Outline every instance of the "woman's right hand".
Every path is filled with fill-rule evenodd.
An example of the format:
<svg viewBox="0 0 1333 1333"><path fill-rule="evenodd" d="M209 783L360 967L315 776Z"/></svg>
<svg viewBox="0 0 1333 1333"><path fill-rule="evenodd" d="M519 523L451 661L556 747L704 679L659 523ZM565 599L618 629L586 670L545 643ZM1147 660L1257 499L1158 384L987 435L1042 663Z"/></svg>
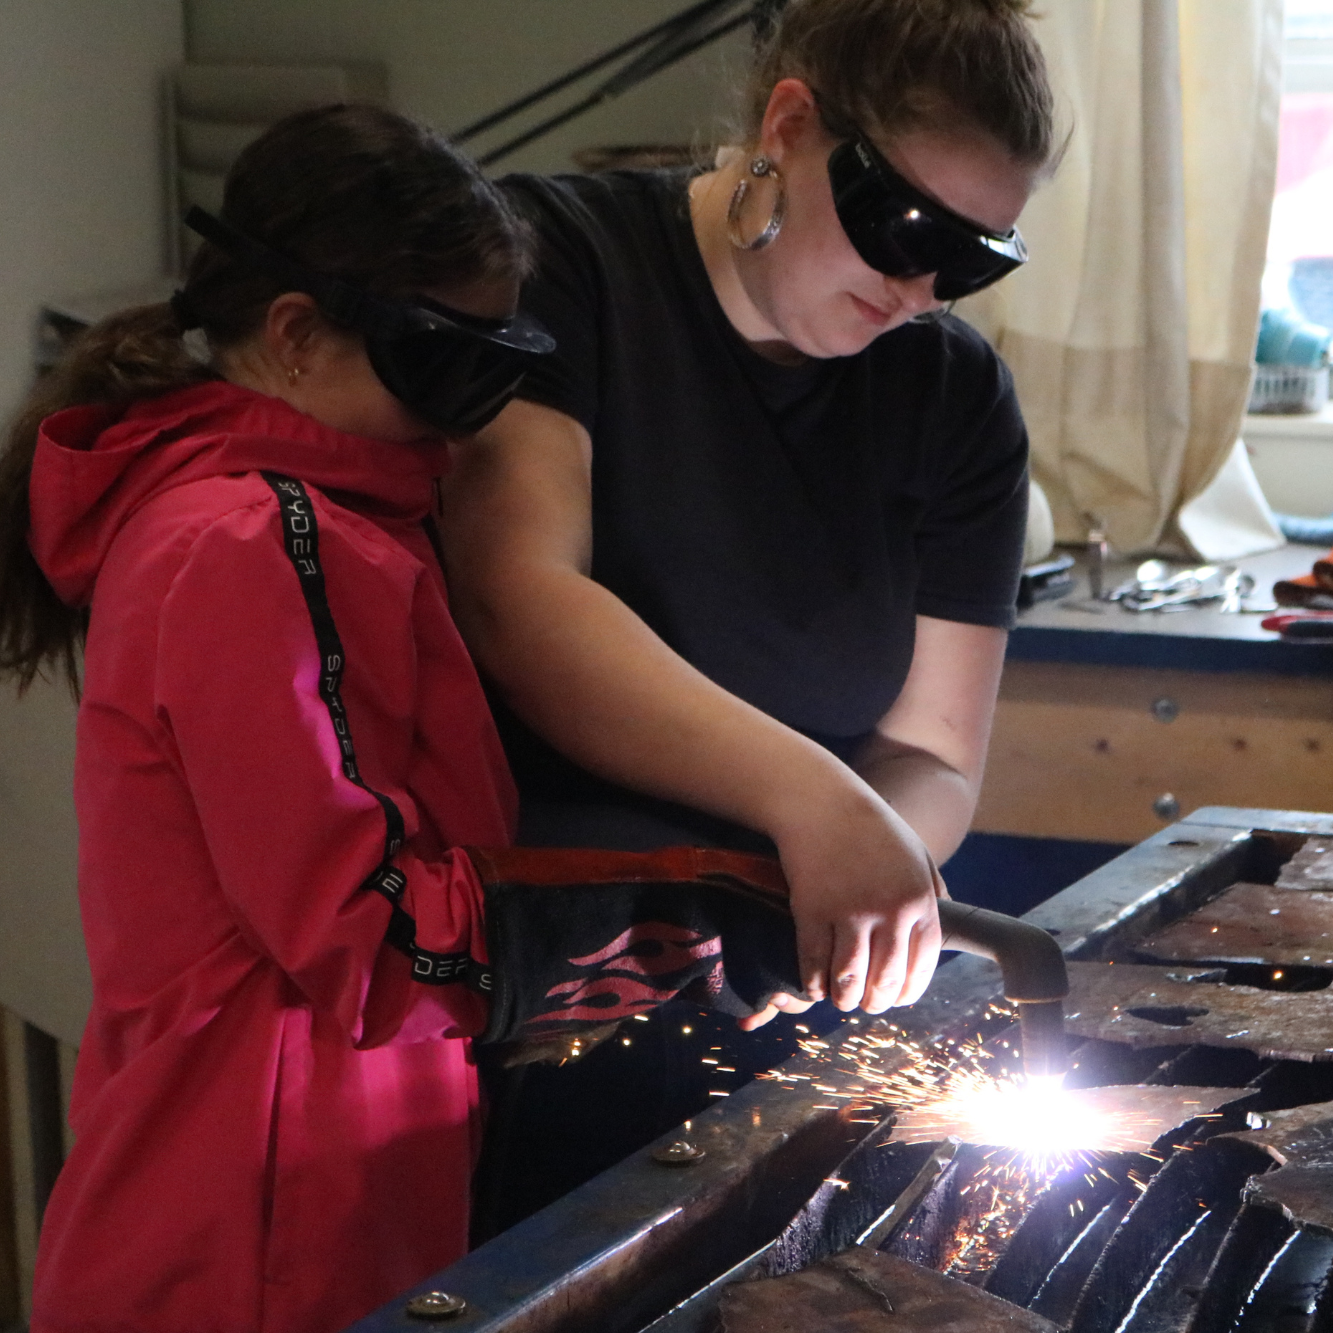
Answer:
<svg viewBox="0 0 1333 1333"><path fill-rule="evenodd" d="M873 791L849 774L849 780L801 804L789 822L773 832L789 885L803 982L810 999L830 998L844 1012L859 1007L874 1014L892 1006L913 1003L926 990L937 963L941 937L936 902L944 887L929 851L905 821Z"/></svg>

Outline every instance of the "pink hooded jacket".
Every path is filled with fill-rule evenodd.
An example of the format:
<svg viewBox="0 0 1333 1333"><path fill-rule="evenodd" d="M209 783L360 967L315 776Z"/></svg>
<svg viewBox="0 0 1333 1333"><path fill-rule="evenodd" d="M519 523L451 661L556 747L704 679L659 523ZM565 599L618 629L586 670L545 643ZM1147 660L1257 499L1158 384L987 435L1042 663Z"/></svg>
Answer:
<svg viewBox="0 0 1333 1333"><path fill-rule="evenodd" d="M385 942L392 903L362 883L379 867L402 872L401 908L421 950L485 960L479 881L457 844L504 845L510 840L515 796L478 680L449 615L441 572L422 526L445 454L335 433L277 400L217 381L137 404L122 414L98 407L68 409L46 421L31 478L32 551L63 600L92 607L76 764L82 910L95 996L77 1067L70 1120L77 1140L44 1215L32 1333L333 1333L465 1252L478 1094L466 1039L485 1023L484 1002L461 983L422 985L406 955ZM304 482L315 522L327 601L345 658L340 691L361 781L349 778L337 714L321 691L321 654L274 488L261 469ZM387 865L385 797L401 814L406 839Z"/></svg>

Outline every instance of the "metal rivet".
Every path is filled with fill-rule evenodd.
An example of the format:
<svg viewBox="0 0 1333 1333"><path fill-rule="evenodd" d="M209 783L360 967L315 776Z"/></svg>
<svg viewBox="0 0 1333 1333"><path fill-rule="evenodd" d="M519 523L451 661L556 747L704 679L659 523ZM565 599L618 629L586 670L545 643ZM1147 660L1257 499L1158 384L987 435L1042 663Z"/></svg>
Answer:
<svg viewBox="0 0 1333 1333"><path fill-rule="evenodd" d="M1154 814L1159 818L1165 821L1172 821L1178 818L1180 811L1179 801L1172 793L1164 793L1155 800L1152 807Z"/></svg>
<svg viewBox="0 0 1333 1333"><path fill-rule="evenodd" d="M405 1304L405 1312L410 1317L423 1320L443 1320L452 1318L466 1311L468 1307L465 1299L449 1293L438 1291L432 1291L412 1298Z"/></svg>
<svg viewBox="0 0 1333 1333"><path fill-rule="evenodd" d="M706 1155L705 1151L688 1140L678 1140L668 1145L654 1150L652 1154L653 1160L662 1165L669 1166L691 1166L702 1160Z"/></svg>
<svg viewBox="0 0 1333 1333"><path fill-rule="evenodd" d="M1167 696L1163 696L1153 701L1151 711L1155 719L1163 723L1173 722L1179 716L1179 707L1175 700Z"/></svg>

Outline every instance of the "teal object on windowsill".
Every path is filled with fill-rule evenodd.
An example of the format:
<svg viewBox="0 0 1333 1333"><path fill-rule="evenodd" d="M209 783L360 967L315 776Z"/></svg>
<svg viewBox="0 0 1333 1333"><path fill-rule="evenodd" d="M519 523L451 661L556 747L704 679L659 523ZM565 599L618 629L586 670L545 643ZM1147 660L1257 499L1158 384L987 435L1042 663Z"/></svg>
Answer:
<svg viewBox="0 0 1333 1333"><path fill-rule="evenodd" d="M1297 543L1324 546L1333 546L1333 515L1322 517L1307 517L1275 513L1274 518L1280 530L1288 540Z"/></svg>
<svg viewBox="0 0 1333 1333"><path fill-rule="evenodd" d="M1305 320L1292 309L1267 309L1262 312L1255 357L1259 365L1281 365L1315 368L1328 363L1333 336L1328 329Z"/></svg>

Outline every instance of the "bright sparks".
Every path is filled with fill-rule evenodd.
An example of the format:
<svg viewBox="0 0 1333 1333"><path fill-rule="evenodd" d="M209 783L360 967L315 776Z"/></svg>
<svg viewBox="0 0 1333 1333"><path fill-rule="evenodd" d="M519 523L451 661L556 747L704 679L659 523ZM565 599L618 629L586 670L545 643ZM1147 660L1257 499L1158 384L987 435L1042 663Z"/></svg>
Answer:
<svg viewBox="0 0 1333 1333"><path fill-rule="evenodd" d="M1044 1175L1066 1168L1088 1154L1145 1151L1164 1133L1191 1118L1208 1115L1238 1094L1233 1091L1176 1087L1136 1086L1066 1089L1060 1076L1027 1079L1015 1069L1017 1051L1006 1035L983 1045L981 1038L927 1049L898 1029L888 1026L851 1035L833 1051L825 1041L802 1040L801 1050L819 1062L818 1072L788 1074L779 1068L766 1077L782 1082L798 1083L848 1103L855 1113L889 1105L900 1107L892 1142L929 1143L951 1136L998 1151L1007 1163ZM986 1017L1002 1020L1009 1012L995 1006ZM832 1077L835 1067L844 1077Z"/></svg>
<svg viewBox="0 0 1333 1333"><path fill-rule="evenodd" d="M873 1124L889 1105L900 1109L888 1144L937 1142L953 1135L978 1150L951 1174L961 1211L939 1270L973 1281L991 1269L1038 1198L1060 1177L1071 1172L1107 1175L1099 1160L1107 1153L1145 1153L1164 1133L1193 1118L1209 1116L1241 1091L1140 1085L1067 1090L1060 1077L1026 1080L1016 1069L1017 1029L983 1044L982 1038L929 1048L914 1042L898 1028L880 1025L849 1035L836 1046L808 1037L799 1044L813 1064L798 1072L779 1068L764 1077L820 1094L820 1109L840 1102L853 1122ZM1012 1017L1008 1009L993 1005L985 1019L997 1021ZM1141 1189L1146 1186L1130 1171L1127 1181Z"/></svg>

